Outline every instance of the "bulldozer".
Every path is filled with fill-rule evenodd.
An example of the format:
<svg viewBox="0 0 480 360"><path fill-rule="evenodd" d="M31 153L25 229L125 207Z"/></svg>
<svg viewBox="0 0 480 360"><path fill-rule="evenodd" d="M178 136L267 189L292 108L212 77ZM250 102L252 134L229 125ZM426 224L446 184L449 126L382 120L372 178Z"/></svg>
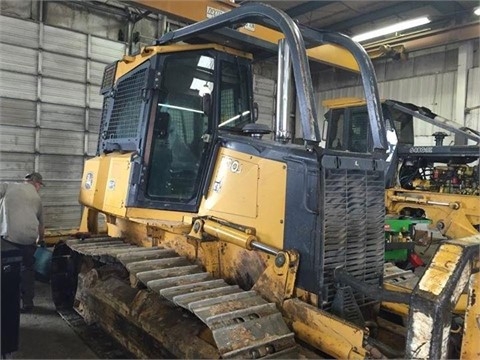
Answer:
<svg viewBox="0 0 480 360"><path fill-rule="evenodd" d="M414 251L413 234L420 234L419 238L425 242L428 250L433 243L433 232L443 239L457 239L472 236L478 236L480 227L480 176L478 162L480 155L480 134L476 131L459 125L434 113L428 108L395 100L382 100L381 104L388 144L385 175L385 200L386 212L385 227L386 231L385 256L386 262L393 261L404 269L425 265ZM321 104L328 110L325 114L324 133L325 146L333 151L342 150L355 152L369 141L368 137L357 136L355 129L344 125L368 117L365 99L358 98L338 98L325 100ZM384 287L396 291L412 291L419 282L419 278L411 271L403 271L392 264L386 264L384 278ZM443 145L447 133L440 131L433 133L434 145L420 145L415 143L414 130L416 121L431 124L466 139L471 144L457 145ZM384 308L404 316L408 315L408 307L383 302ZM463 292L453 311L463 316L467 307L466 292ZM416 231L415 226L422 223L428 225L429 231Z"/></svg>
<svg viewBox="0 0 480 360"><path fill-rule="evenodd" d="M285 358L325 356L339 358L451 358L451 330L462 335L459 357L472 358L479 354L474 341L478 335L478 255L479 235L453 240L438 249L433 262L412 292L384 289L384 189L387 141L373 65L362 47L343 34L300 26L282 11L261 3L251 3L217 16L168 33L136 55L127 55L105 69L101 91L104 98L97 156L85 162L79 199L84 208L79 236L59 242L54 248L51 279L52 293L56 308L74 308L89 323L98 323L138 358ZM364 152L333 151L319 146L321 140L307 51L321 44L332 44L348 50L357 62L367 101L368 117L362 126L371 141ZM252 61L273 56L278 55L277 110L273 140L268 127L256 123L258 107L253 100ZM380 315L382 301L409 307L408 324L401 332ZM277 47L234 30L247 24L269 27L282 34ZM283 105L289 102L293 91L302 127L302 144L290 142L287 123L290 112ZM471 295L461 328L452 327L452 308L468 282ZM100 233L101 219L105 221L107 234Z"/></svg>
<svg viewBox="0 0 480 360"><path fill-rule="evenodd" d="M432 220L433 228L446 237L453 239L477 235L480 229L480 169L479 165L480 153L480 134L475 130L460 126L454 122L438 115L425 107L393 100L383 100L381 105L388 145L386 162L385 181L386 193L385 198L388 215L408 216L415 219ZM368 116L365 100L357 98L326 99L323 104L328 110L325 115L324 138L328 149L335 150L342 149L355 152L357 147L366 146L369 137L357 136L354 131L350 134L342 131L345 121L353 122ZM418 121L431 124L463 138L472 143L461 145L446 145L442 142L449 135L441 130L432 134L434 145L429 146L414 144L414 124Z"/></svg>

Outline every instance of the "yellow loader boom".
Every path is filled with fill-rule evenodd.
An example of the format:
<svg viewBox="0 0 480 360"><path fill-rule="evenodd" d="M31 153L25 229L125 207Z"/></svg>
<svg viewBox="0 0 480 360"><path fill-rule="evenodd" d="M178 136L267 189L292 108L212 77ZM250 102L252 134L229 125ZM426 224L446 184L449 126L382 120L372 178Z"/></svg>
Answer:
<svg viewBox="0 0 480 360"><path fill-rule="evenodd" d="M479 234L480 218L480 200L478 196L443 193L397 189L393 188L386 191L386 202L387 212L393 214L403 214L407 212L411 213L417 210L422 210L426 217L434 221L434 226L445 236L451 239L457 239Z"/></svg>

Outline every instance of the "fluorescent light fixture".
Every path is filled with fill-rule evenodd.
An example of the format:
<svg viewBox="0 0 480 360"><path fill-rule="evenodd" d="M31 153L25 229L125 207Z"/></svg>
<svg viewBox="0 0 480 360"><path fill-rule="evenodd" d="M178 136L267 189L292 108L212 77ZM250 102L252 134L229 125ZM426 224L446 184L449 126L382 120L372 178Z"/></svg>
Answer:
<svg viewBox="0 0 480 360"><path fill-rule="evenodd" d="M480 6L478 9L477 7L474 11L474 14L478 16L480 16Z"/></svg>
<svg viewBox="0 0 480 360"><path fill-rule="evenodd" d="M417 27L428 23L431 21L426 17L417 18L401 22L382 28L357 35L352 38L355 41L359 42L370 39L379 37L385 35L391 34L397 32L407 29Z"/></svg>

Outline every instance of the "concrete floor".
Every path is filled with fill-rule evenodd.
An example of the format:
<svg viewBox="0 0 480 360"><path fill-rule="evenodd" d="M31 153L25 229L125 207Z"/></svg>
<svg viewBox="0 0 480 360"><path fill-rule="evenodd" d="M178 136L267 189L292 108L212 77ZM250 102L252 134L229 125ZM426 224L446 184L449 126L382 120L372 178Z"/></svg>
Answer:
<svg viewBox="0 0 480 360"><path fill-rule="evenodd" d="M77 336L73 330L58 314L55 310L51 297L49 284L36 281L35 307L32 313L24 314L20 314L19 346L19 350L13 354L13 358L18 359L96 359L98 358L88 346Z"/></svg>

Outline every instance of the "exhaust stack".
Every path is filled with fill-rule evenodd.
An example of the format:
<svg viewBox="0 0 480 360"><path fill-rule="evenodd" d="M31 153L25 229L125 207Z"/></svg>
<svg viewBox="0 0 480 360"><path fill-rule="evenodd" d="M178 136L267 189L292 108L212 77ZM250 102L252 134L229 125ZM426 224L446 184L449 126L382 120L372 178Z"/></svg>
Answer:
<svg viewBox="0 0 480 360"><path fill-rule="evenodd" d="M291 121L289 121L292 105L293 88L292 83L291 58L289 46L285 39L279 40L278 53L277 87L276 104L275 127L275 141L280 142L289 142L292 138Z"/></svg>

